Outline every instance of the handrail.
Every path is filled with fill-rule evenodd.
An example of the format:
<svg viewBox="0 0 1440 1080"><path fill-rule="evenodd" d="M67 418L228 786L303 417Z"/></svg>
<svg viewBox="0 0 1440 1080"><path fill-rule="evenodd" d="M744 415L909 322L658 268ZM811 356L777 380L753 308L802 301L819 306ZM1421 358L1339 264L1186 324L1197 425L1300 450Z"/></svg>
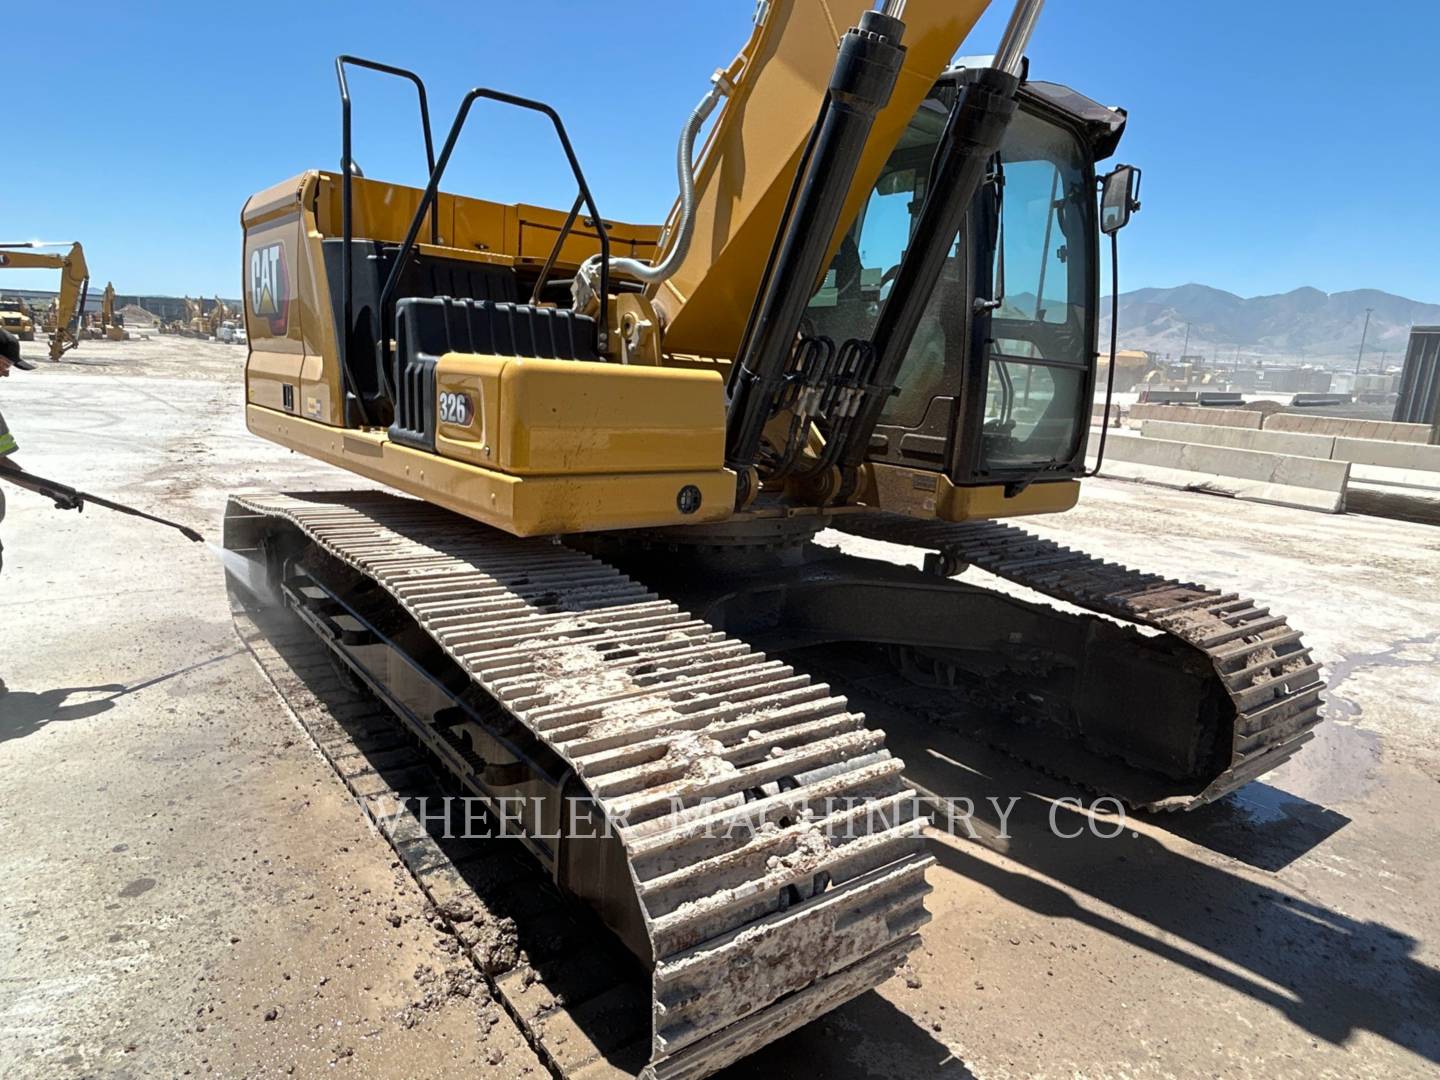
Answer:
<svg viewBox="0 0 1440 1080"><path fill-rule="evenodd" d="M473 103L481 98L542 113L551 120L579 187L579 201L583 201L595 223L601 247L600 287L601 317L596 320L595 345L597 354L603 353L606 339L604 305L609 283L608 267L610 248L608 232L596 206L563 123L553 108L541 102L478 86L469 91L463 99L403 242L394 260L380 297L381 335L377 357L380 379L393 399L394 392L390 384L387 360L390 346L392 316L391 309L401 276L414 248L424 217L436 200L439 184Z"/></svg>
<svg viewBox="0 0 1440 1080"><path fill-rule="evenodd" d="M556 239L542 267L533 290L530 301L532 305L538 304L547 279L557 261L566 238L571 230L583 204L583 196L578 194L565 220L557 234Z"/></svg>
<svg viewBox="0 0 1440 1080"><path fill-rule="evenodd" d="M342 392L349 391L352 380L349 358L350 338L353 332L352 205L352 178L354 167L352 155L352 110L345 67L354 66L405 79L413 83L417 91L426 152L427 171L434 172L435 159L426 88L422 79L413 71L342 53L335 62L342 106L341 196L342 200L342 267L341 282L343 325L339 338L341 375L345 385ZM368 425L369 419L363 396L357 390L355 397L363 423ZM438 216L431 215L431 242L438 244Z"/></svg>

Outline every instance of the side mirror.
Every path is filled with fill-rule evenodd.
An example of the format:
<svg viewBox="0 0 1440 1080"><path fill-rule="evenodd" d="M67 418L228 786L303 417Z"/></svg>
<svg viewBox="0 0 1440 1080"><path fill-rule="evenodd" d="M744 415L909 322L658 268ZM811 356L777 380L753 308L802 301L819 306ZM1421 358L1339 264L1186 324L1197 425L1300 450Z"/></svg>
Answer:
<svg viewBox="0 0 1440 1080"><path fill-rule="evenodd" d="M1102 179L1100 231L1107 235L1113 235L1127 224L1132 213L1140 208L1138 197L1141 169L1126 165L1119 165Z"/></svg>

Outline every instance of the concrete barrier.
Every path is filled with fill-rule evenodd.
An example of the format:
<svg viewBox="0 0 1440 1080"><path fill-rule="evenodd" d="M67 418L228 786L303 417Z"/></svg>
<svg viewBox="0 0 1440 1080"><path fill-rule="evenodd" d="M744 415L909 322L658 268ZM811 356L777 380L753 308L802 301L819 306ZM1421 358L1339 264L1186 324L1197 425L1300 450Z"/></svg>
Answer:
<svg viewBox="0 0 1440 1080"><path fill-rule="evenodd" d="M1338 405L1348 405L1353 401L1350 394L1296 393L1291 397L1290 406L1298 408L1305 407L1316 407Z"/></svg>
<svg viewBox="0 0 1440 1080"><path fill-rule="evenodd" d="M1392 469L1440 473L1440 446L1367 439L1357 439L1295 432L1245 429L1145 419L1141 424L1142 436L1149 438L1223 446L1241 449L1350 462L1355 465L1380 466Z"/></svg>
<svg viewBox="0 0 1440 1080"><path fill-rule="evenodd" d="M1396 469L1440 472L1440 445L1431 445L1370 439L1335 437L1332 458L1363 465L1382 466Z"/></svg>
<svg viewBox="0 0 1440 1080"><path fill-rule="evenodd" d="M1142 420L1163 420L1186 423L1261 429L1264 418L1260 411L1254 410L1178 405L1167 405L1138 403L1130 407L1129 418L1132 422Z"/></svg>
<svg viewBox="0 0 1440 1080"><path fill-rule="evenodd" d="M1108 441L1101 475L1117 476L1191 490L1200 490L1251 501L1336 513L1343 512L1350 465L1346 462L1112 433Z"/></svg>
<svg viewBox="0 0 1440 1080"><path fill-rule="evenodd" d="M1158 390L1145 388L1139 391L1139 402L1154 404L1193 404L1198 402L1199 394L1195 391L1180 391Z"/></svg>
<svg viewBox="0 0 1440 1080"><path fill-rule="evenodd" d="M1144 420L1141 425L1142 437L1211 445L1296 456L1330 459L1335 441L1334 437L1286 432L1271 432L1260 429L1228 427L1155 420Z"/></svg>
<svg viewBox="0 0 1440 1080"><path fill-rule="evenodd" d="M1264 430L1287 431L1352 438L1423 444L1428 441L1429 429L1426 425L1399 423L1391 421L1369 421L1349 418L1281 413L1272 413L1263 424Z"/></svg>

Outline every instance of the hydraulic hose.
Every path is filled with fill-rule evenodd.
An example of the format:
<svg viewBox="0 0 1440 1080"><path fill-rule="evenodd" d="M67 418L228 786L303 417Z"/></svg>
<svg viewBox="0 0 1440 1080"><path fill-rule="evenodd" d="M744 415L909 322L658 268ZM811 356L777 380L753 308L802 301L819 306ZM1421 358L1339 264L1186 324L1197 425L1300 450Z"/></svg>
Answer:
<svg viewBox="0 0 1440 1080"><path fill-rule="evenodd" d="M702 126L728 91L722 73L717 72L710 89L696 106L682 129L677 151L677 173L679 184L679 209L672 242L663 260L653 263L626 257L612 257L609 262L610 271L649 284L657 284L671 277L687 254L693 234L696 204L696 193L693 156L695 142ZM577 279L585 282L584 294L593 295L601 255L588 258L580 269Z"/></svg>

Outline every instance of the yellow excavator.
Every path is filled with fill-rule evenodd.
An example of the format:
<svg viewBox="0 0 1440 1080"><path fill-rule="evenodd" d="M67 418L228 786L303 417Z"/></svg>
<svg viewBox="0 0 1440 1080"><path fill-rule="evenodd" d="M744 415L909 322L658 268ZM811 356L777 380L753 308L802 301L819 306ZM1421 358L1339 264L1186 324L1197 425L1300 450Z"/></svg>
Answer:
<svg viewBox="0 0 1440 1080"><path fill-rule="evenodd" d="M639 1043L648 1076L702 1077L885 980L919 940L930 860L922 839L925 752L904 765L886 745L944 748L955 727L1138 808L1187 809L1218 798L1290 757L1320 718L1319 666L1283 618L1236 595L1130 570L1036 537L997 519L1067 511L1080 497L1096 386L1101 237L1111 242L1138 206L1138 169L1096 170L1116 150L1127 117L1068 88L1031 78L1024 52L1042 4L1018 0L994 55L954 61L985 0L769 0L738 57L714 74L678 140L679 199L661 226L611 221L598 207L560 116L546 104L482 86L466 94L437 153L423 80L401 67L341 56L342 154L338 171L308 171L252 196L242 210L247 422L252 432L394 490L233 495L224 540L470 794L513 825L548 878L602 920L642 974L635 1024L607 1018L605 1038ZM554 130L578 192L569 208L498 204L441 189L453 150L476 105L528 109ZM420 190L362 176L352 158L350 80L359 70L406 80L416 91L428 181ZM915 706L913 730L872 731L844 697L848 678L880 672ZM816 537L825 529L927 549L924 569L846 554ZM971 565L1066 602L1064 611L954 579ZM566 1007L607 1007L619 991L597 975Z"/></svg>
<svg viewBox="0 0 1440 1080"><path fill-rule="evenodd" d="M121 341L128 340L129 336L123 325L123 318L116 313L116 292L111 282L107 282L103 293L99 312L86 317L83 337L99 340Z"/></svg>
<svg viewBox="0 0 1440 1080"><path fill-rule="evenodd" d="M204 325L206 333L210 338L218 339L222 325L234 318L235 314L223 300L215 296L210 310L204 317Z"/></svg>
<svg viewBox="0 0 1440 1080"><path fill-rule="evenodd" d="M186 309L186 315L184 320L179 322L177 332L182 336L204 339L209 335L208 325L204 312L203 300L199 299L193 300L186 295L184 302Z"/></svg>
<svg viewBox="0 0 1440 1080"><path fill-rule="evenodd" d="M0 269L57 268L62 272L60 289L47 320L50 336L49 358L53 361L59 361L64 353L76 347L80 339L82 316L89 286L89 273L81 243L73 242L65 254L42 252L33 249L57 245L29 242L0 244Z"/></svg>

